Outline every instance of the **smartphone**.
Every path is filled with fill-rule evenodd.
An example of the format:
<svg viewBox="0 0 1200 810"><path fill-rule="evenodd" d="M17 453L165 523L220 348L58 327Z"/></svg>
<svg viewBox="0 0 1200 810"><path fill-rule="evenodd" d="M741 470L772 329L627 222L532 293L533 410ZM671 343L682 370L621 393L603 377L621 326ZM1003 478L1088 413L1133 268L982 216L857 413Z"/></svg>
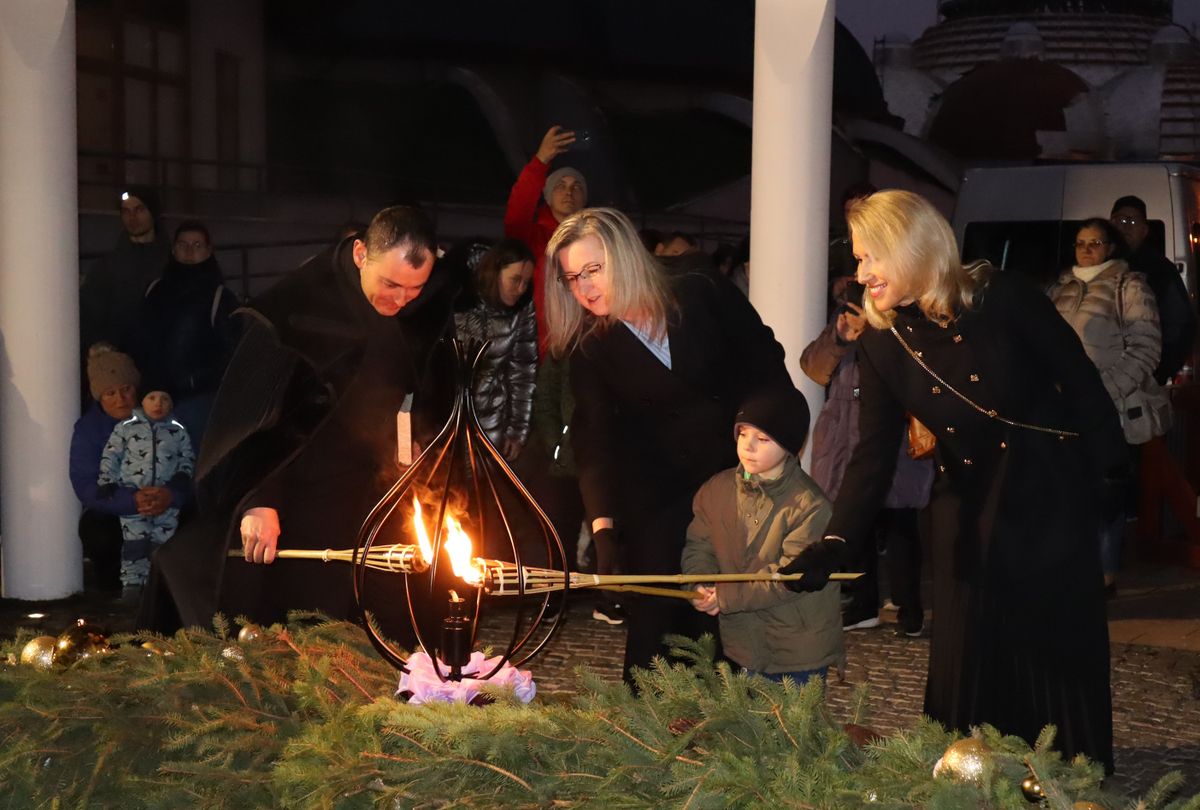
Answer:
<svg viewBox="0 0 1200 810"><path fill-rule="evenodd" d="M593 145L593 132L589 129L584 128L574 130L575 134L575 140L570 147L570 151L589 151Z"/></svg>

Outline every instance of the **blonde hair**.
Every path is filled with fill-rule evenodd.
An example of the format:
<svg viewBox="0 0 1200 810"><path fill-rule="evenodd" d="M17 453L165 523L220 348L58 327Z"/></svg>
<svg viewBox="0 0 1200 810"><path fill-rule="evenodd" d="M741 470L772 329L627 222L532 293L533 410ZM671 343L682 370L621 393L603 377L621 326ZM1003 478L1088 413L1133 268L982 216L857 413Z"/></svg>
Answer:
<svg viewBox="0 0 1200 810"><path fill-rule="evenodd" d="M564 357L593 332L602 331L621 319L634 321L657 341L666 334L667 322L676 305L660 266L646 250L633 225L625 215L614 208L584 208L561 222L547 244L545 255L545 300L549 350L554 357ZM596 238L604 250L604 273L608 274L608 316L595 317L579 304L570 290L559 281L563 271L560 252L586 237Z"/></svg>
<svg viewBox="0 0 1200 810"><path fill-rule="evenodd" d="M859 245L890 264L897 281L917 292L916 303L927 318L941 324L952 322L962 310L972 308L992 269L987 262L977 262L965 267L961 262L957 245L949 223L926 199L917 194L901 190L885 190L857 200L850 206L847 218L852 236ZM868 293L863 295L863 309L869 323L877 329L890 329L896 317L894 311L880 312Z"/></svg>

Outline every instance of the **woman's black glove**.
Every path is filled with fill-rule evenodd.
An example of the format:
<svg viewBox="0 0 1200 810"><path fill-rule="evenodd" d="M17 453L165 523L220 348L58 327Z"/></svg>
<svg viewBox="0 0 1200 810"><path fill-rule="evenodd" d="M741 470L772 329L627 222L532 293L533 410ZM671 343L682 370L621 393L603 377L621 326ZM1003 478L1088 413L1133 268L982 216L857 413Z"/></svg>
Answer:
<svg viewBox="0 0 1200 810"><path fill-rule="evenodd" d="M778 570L782 574L801 573L805 576L798 580L790 580L783 583L788 589L797 592L813 592L822 590L828 582L830 575L839 569L847 555L846 543L842 540L826 538L811 544L802 550L790 563Z"/></svg>

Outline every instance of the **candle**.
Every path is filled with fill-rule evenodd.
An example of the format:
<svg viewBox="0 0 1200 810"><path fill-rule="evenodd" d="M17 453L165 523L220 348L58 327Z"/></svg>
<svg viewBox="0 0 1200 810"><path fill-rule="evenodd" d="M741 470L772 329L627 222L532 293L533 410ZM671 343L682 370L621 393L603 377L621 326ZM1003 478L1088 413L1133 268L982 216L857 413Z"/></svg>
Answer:
<svg viewBox="0 0 1200 810"><path fill-rule="evenodd" d="M443 661L450 670L449 679L454 680L461 680L462 668L470 661L472 638L472 620L468 613L466 600L460 598L454 590L450 590L449 609L448 614L443 620L441 643L441 656Z"/></svg>

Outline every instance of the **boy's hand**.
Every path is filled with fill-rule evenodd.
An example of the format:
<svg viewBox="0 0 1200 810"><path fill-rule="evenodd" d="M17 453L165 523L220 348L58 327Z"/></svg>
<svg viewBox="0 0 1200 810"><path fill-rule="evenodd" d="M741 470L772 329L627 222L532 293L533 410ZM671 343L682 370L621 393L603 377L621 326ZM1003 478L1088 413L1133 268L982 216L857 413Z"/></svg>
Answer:
<svg viewBox="0 0 1200 810"><path fill-rule="evenodd" d="M702 598L690 600L694 607L699 611L712 616L718 615L720 611L715 586L710 586L700 585L694 589L702 594Z"/></svg>

